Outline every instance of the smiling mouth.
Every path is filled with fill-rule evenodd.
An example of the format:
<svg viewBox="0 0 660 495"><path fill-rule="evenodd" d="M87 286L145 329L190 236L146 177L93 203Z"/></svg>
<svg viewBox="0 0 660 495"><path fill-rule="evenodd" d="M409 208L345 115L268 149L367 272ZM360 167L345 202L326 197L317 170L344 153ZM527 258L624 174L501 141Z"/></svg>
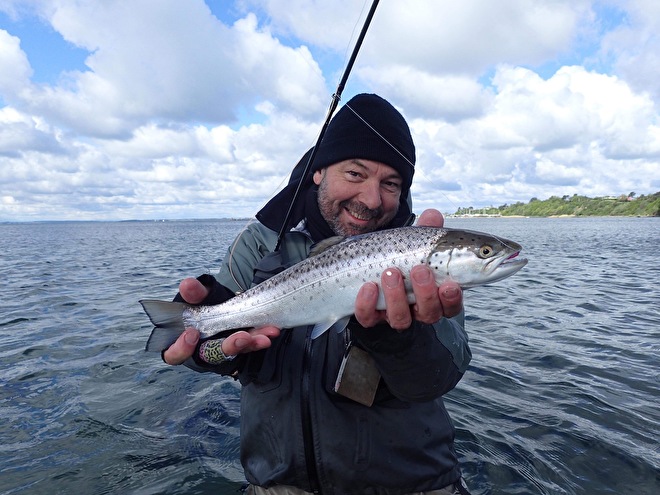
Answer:
<svg viewBox="0 0 660 495"><path fill-rule="evenodd" d="M358 221L363 222L367 222L373 219L374 217L375 216L369 213L366 214L357 212L348 208L345 208L345 210L348 214L349 216Z"/></svg>
<svg viewBox="0 0 660 495"><path fill-rule="evenodd" d="M372 209L367 207L361 203L348 201L342 205L345 212L353 219L357 222L369 222L381 218L383 214L383 209L380 207Z"/></svg>

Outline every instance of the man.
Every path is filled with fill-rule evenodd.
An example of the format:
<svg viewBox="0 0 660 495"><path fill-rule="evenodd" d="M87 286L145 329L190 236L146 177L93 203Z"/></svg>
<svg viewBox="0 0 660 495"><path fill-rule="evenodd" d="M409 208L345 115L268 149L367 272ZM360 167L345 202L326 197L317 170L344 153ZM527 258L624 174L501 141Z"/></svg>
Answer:
<svg viewBox="0 0 660 495"><path fill-rule="evenodd" d="M471 358L463 323L461 287L450 281L438 287L429 268L420 264L409 273L417 303L408 305L402 273L394 267L383 272L381 284L365 283L356 297L354 316L345 328L334 328L312 341L310 328L282 329L270 327L237 331L227 338L200 342L198 331L188 328L163 355L165 362L238 377L241 382L241 459L252 494L440 494L465 493L453 444L454 430L440 397L458 384ZM307 178L300 175L311 149L294 170L290 183L257 214L259 222L249 225L231 247L216 279L208 275L182 281L178 298L193 304L217 304L307 257L313 244L334 235L351 235L410 224L412 219L409 192L414 172L415 149L407 123L394 107L378 96L362 94L351 99L331 121ZM303 188L279 251L274 251L280 227L299 181ZM429 209L421 215L418 224L442 227L442 214ZM336 386L339 374L344 382L353 384L358 395ZM379 291L383 292L388 308L382 311L375 309ZM353 372L343 361L359 364L360 372ZM376 377L369 384L364 376Z"/></svg>

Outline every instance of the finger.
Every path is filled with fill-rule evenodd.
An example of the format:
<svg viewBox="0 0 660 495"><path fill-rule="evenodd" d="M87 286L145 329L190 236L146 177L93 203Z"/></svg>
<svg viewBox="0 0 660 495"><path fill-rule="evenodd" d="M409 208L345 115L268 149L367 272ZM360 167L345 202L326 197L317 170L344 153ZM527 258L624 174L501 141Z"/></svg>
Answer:
<svg viewBox="0 0 660 495"><path fill-rule="evenodd" d="M188 328L178 338L163 354L163 358L166 363L173 365L179 365L192 356L196 348L200 335L198 331L192 328Z"/></svg>
<svg viewBox="0 0 660 495"><path fill-rule="evenodd" d="M420 214L417 224L419 226L437 227L439 228L443 227L444 223L444 218L441 212L435 209L428 209Z"/></svg>
<svg viewBox="0 0 660 495"><path fill-rule="evenodd" d="M179 287L179 292L185 301L191 304L199 304L208 296L209 290L200 282L194 278L187 278L182 280Z"/></svg>
<svg viewBox="0 0 660 495"><path fill-rule="evenodd" d="M416 302L413 308L414 314L414 319L423 323L431 324L439 320L443 315L443 308L439 297L439 293L433 273L430 268L424 265L419 265L412 268L411 273L411 280Z"/></svg>
<svg viewBox="0 0 660 495"><path fill-rule="evenodd" d="M376 309L379 291L378 286L372 282L364 284L360 289L356 297L354 313L356 320L365 328L369 328L374 326L384 319L384 314Z"/></svg>
<svg viewBox="0 0 660 495"><path fill-rule="evenodd" d="M280 328L270 326L248 331L238 331L225 338L222 347L223 353L227 356L233 356L241 353L252 352L270 347L272 339L280 335Z"/></svg>
<svg viewBox="0 0 660 495"><path fill-rule="evenodd" d="M438 291L443 311L443 315L447 317L452 317L457 315L463 310L463 303L462 290L458 284L452 281L448 281L440 285Z"/></svg>
<svg viewBox="0 0 660 495"><path fill-rule="evenodd" d="M278 327L271 326L256 328L249 331L251 338L250 344L246 349L252 352L270 347L272 340L280 335L281 331ZM242 352L246 352L245 348Z"/></svg>
<svg viewBox="0 0 660 495"><path fill-rule="evenodd" d="M395 268L391 268L384 271L381 276L382 288L386 306L386 314L388 323L394 330L404 330L410 327L412 323L412 316L405 288L403 277L400 271Z"/></svg>

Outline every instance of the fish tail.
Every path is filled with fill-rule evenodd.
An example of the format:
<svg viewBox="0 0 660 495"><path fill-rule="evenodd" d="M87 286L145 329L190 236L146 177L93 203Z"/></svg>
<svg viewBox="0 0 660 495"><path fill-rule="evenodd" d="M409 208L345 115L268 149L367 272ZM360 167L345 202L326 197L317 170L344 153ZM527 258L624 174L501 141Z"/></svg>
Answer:
<svg viewBox="0 0 660 495"><path fill-rule="evenodd" d="M189 306L184 303L153 300L143 300L139 301L147 315L155 326L146 344L146 351L153 352L162 352L171 346L185 330L183 318L183 311Z"/></svg>

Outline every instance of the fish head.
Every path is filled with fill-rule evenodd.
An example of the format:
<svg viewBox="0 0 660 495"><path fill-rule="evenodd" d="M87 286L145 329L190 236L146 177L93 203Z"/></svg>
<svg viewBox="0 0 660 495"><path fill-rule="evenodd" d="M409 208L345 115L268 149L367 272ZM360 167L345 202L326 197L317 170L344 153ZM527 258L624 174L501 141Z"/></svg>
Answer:
<svg viewBox="0 0 660 495"><path fill-rule="evenodd" d="M514 274L527 264L527 259L517 257L522 249L521 245L513 241L488 234L464 230L444 229L446 233L438 239L427 259L427 263L435 273L436 279L439 283L449 278L455 281L464 288L468 288L499 281Z"/></svg>

